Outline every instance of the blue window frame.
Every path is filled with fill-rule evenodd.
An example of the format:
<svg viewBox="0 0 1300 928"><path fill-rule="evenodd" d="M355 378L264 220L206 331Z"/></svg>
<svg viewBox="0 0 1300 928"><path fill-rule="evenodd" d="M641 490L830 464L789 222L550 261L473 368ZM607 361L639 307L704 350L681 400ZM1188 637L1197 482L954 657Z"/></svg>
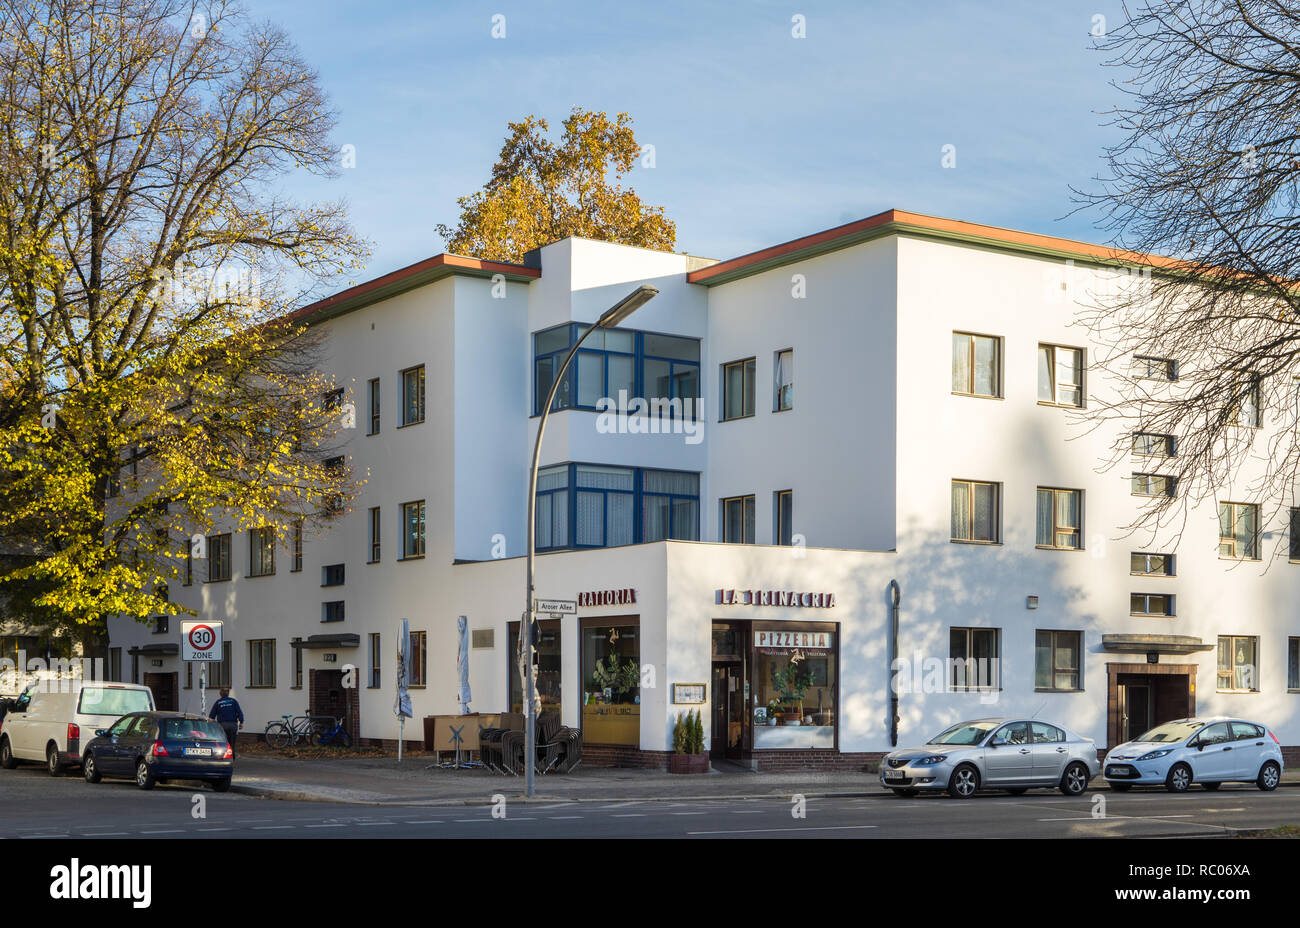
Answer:
<svg viewBox="0 0 1300 928"><path fill-rule="evenodd" d="M698 339L625 329L610 329L592 333L582 345L558 389L552 405L552 411L570 408L596 410L599 399L608 398L617 403L624 391L629 402L637 397L651 403L655 398L668 402L666 410L670 416L682 415L681 405L672 405L672 401L692 400L692 418L702 418L699 408L700 344ZM541 406L568 351L589 327L575 323L569 323L534 334L534 415L541 414Z"/></svg>
<svg viewBox="0 0 1300 928"><path fill-rule="evenodd" d="M538 551L616 546L667 539L699 540L699 473L571 463L539 470L536 509L536 547Z"/></svg>

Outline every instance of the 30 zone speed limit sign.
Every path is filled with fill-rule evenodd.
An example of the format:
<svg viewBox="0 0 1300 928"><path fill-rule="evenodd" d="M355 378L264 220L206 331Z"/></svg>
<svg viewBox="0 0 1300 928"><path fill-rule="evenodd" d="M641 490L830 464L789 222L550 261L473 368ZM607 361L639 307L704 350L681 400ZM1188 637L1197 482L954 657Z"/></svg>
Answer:
<svg viewBox="0 0 1300 928"><path fill-rule="evenodd" d="M222 622L213 620L182 621L182 650L181 660L186 661L221 661L223 650Z"/></svg>

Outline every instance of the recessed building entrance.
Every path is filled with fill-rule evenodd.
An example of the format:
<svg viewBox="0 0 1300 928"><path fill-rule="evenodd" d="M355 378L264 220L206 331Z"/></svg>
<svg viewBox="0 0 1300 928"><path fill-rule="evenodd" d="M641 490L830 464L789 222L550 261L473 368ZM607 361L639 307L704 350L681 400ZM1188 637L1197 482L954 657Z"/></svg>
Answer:
<svg viewBox="0 0 1300 928"><path fill-rule="evenodd" d="M1189 717L1195 714L1195 689L1196 665L1124 664L1108 663L1108 747L1134 739L1153 727L1174 719Z"/></svg>

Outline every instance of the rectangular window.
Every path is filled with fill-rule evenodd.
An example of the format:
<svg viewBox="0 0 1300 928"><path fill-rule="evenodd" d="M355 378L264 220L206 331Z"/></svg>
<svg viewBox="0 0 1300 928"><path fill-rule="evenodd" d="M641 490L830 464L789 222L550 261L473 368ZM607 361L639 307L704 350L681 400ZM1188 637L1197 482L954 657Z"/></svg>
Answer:
<svg viewBox="0 0 1300 928"><path fill-rule="evenodd" d="M996 337L957 332L952 334L952 394L992 398L1001 397L1001 340Z"/></svg>
<svg viewBox="0 0 1300 928"><path fill-rule="evenodd" d="M640 745L640 641L637 620L612 620L602 619L581 619L581 678L584 682L582 709L582 732L584 743L603 744Z"/></svg>
<svg viewBox="0 0 1300 928"><path fill-rule="evenodd" d="M423 422L425 418L425 368L423 364L401 371L402 393L402 427Z"/></svg>
<svg viewBox="0 0 1300 928"><path fill-rule="evenodd" d="M1075 407L1083 407L1083 384L1084 372L1083 353L1081 349L1052 345L1040 344L1038 350L1038 400L1044 403Z"/></svg>
<svg viewBox="0 0 1300 928"><path fill-rule="evenodd" d="M1258 692L1258 639L1254 637L1240 636L1219 636L1218 641L1218 662L1217 687L1218 691L1239 692Z"/></svg>
<svg viewBox="0 0 1300 928"><path fill-rule="evenodd" d="M184 586L190 586L193 582L193 547L192 542L187 541L186 546L186 556Z"/></svg>
<svg viewBox="0 0 1300 928"><path fill-rule="evenodd" d="M345 394L344 389L340 388L325 392L323 399L323 408L327 411L332 411L342 408L344 402Z"/></svg>
<svg viewBox="0 0 1300 928"><path fill-rule="evenodd" d="M1300 637L1288 637L1288 690L1300 690Z"/></svg>
<svg viewBox="0 0 1300 928"><path fill-rule="evenodd" d="M322 603L322 623L345 621L345 601L327 601Z"/></svg>
<svg viewBox="0 0 1300 928"><path fill-rule="evenodd" d="M323 497L323 510L328 515L336 515L343 513L343 502L342 497L338 492L331 491L325 493ZM342 455L323 460L323 466L331 483L337 479L345 467L345 459Z"/></svg>
<svg viewBox="0 0 1300 928"><path fill-rule="evenodd" d="M107 679L113 682L124 682L122 679L122 647L114 647L109 649L109 657Z"/></svg>
<svg viewBox="0 0 1300 928"><path fill-rule="evenodd" d="M1137 496L1164 497L1171 498L1175 495L1176 487L1176 477L1145 473L1131 475L1131 494Z"/></svg>
<svg viewBox="0 0 1300 928"><path fill-rule="evenodd" d="M274 530L270 527L263 527L248 530L250 550L250 566L249 575L253 577L272 575L275 573L275 537Z"/></svg>
<svg viewBox="0 0 1300 928"><path fill-rule="evenodd" d="M602 467L587 465L576 465L573 472L575 485L574 547L603 547L632 544L635 536L635 472L629 468Z"/></svg>
<svg viewBox="0 0 1300 928"><path fill-rule="evenodd" d="M1300 508L1291 508L1289 511L1289 560L1294 561L1300 561Z"/></svg>
<svg viewBox="0 0 1300 928"><path fill-rule="evenodd" d="M950 631L949 684L952 691L1000 690L1000 653L999 649L1000 629L952 627Z"/></svg>
<svg viewBox="0 0 1300 928"><path fill-rule="evenodd" d="M322 576L321 587L327 587L343 585L345 581L345 564L336 564L322 566Z"/></svg>
<svg viewBox="0 0 1300 928"><path fill-rule="evenodd" d="M369 688L379 688L381 684L381 633L369 633L370 665L368 683Z"/></svg>
<svg viewBox="0 0 1300 928"><path fill-rule="evenodd" d="M300 572L303 568L303 523L299 521L294 523L292 533L292 555L291 572Z"/></svg>
<svg viewBox="0 0 1300 928"><path fill-rule="evenodd" d="M378 377L368 381L369 412L369 430L367 434L373 435L380 433L380 397L381 381Z"/></svg>
<svg viewBox="0 0 1300 928"><path fill-rule="evenodd" d="M1175 597L1167 594L1133 593L1130 596L1130 614L1136 616L1152 616L1171 617L1175 615Z"/></svg>
<svg viewBox="0 0 1300 928"><path fill-rule="evenodd" d="M699 475L695 473L589 465L567 464L539 469L535 515L536 546L539 551L581 547L604 547L670 539L699 540Z"/></svg>
<svg viewBox="0 0 1300 928"><path fill-rule="evenodd" d="M792 519L792 490L785 490L775 493L775 536L776 544L784 546L793 546Z"/></svg>
<svg viewBox="0 0 1300 928"><path fill-rule="evenodd" d="M752 632L754 639L764 638L764 645L752 648L753 715L750 727L755 749L789 750L795 743L800 748L834 748L838 719L837 643L839 626L834 624L753 624ZM726 733L728 748L744 748L745 726L736 719ZM725 631L714 625L715 646L731 647L725 636L732 633L741 640L736 642L744 652L744 639L751 635ZM726 698L729 703L740 706L742 713L748 701L742 684ZM797 725L798 738L791 738L790 725ZM809 641L821 646L807 646Z"/></svg>
<svg viewBox="0 0 1300 928"><path fill-rule="evenodd" d="M1168 381L1174 381L1178 380L1177 367L1177 362L1173 359L1150 356L1135 356L1132 369L1133 376L1140 379L1148 379Z"/></svg>
<svg viewBox="0 0 1300 928"><path fill-rule="evenodd" d="M410 636L411 660L411 674L410 687L425 687L427 680L427 631L411 631Z"/></svg>
<svg viewBox="0 0 1300 928"><path fill-rule="evenodd" d="M1261 378L1251 374L1241 386L1238 397L1231 405L1231 412L1237 425L1247 427L1262 427L1262 417Z"/></svg>
<svg viewBox="0 0 1300 928"><path fill-rule="evenodd" d="M1244 559L1258 559L1259 505L1228 502L1219 503L1219 520L1220 528L1219 553L1221 557Z"/></svg>
<svg viewBox="0 0 1300 928"><path fill-rule="evenodd" d="M1176 444L1175 439L1172 435L1143 432L1135 432L1132 437L1132 450L1135 454L1159 457L1174 457L1176 453Z"/></svg>
<svg viewBox="0 0 1300 928"><path fill-rule="evenodd" d="M1130 573L1134 576L1170 577L1175 576L1175 555L1171 554L1143 553L1135 552L1130 555Z"/></svg>
<svg viewBox="0 0 1300 928"><path fill-rule="evenodd" d="M425 553L425 500L414 501L401 505L402 523L402 559L422 558Z"/></svg>
<svg viewBox="0 0 1300 928"><path fill-rule="evenodd" d="M774 368L774 411L783 411L792 409L793 395L793 349L776 352Z"/></svg>
<svg viewBox="0 0 1300 928"><path fill-rule="evenodd" d="M369 543L370 549L368 563L375 563L381 560L381 541L382 537L381 526L381 507L372 507L369 511Z"/></svg>
<svg viewBox="0 0 1300 928"><path fill-rule="evenodd" d="M951 513L951 537L952 541L995 543L1000 542L1000 487L997 483L975 481L955 480L951 483L952 508Z"/></svg>
<svg viewBox="0 0 1300 928"><path fill-rule="evenodd" d="M755 544L755 496L749 495L737 497L721 499L722 519L722 543Z"/></svg>
<svg viewBox="0 0 1300 928"><path fill-rule="evenodd" d="M207 537L208 553L208 582L231 580L231 535L227 533Z"/></svg>
<svg viewBox="0 0 1300 928"><path fill-rule="evenodd" d="M621 329L593 330L585 340L558 387L552 405L553 410L575 407L593 409L602 397L618 402L621 394L647 400L651 415L701 418L699 382L700 344L698 339ZM534 414L538 414L569 349L589 328L573 322L534 334Z"/></svg>
<svg viewBox="0 0 1300 928"><path fill-rule="evenodd" d="M169 616L165 615L161 615L154 618L153 634L167 634L169 631Z"/></svg>
<svg viewBox="0 0 1300 928"><path fill-rule="evenodd" d="M645 469L640 472L642 525L640 541L648 542L666 539L685 540L699 540L699 475L695 473Z"/></svg>
<svg viewBox="0 0 1300 928"><path fill-rule="evenodd" d="M753 416L755 412L755 358L727 363L722 366L722 417L724 421Z"/></svg>
<svg viewBox="0 0 1300 928"><path fill-rule="evenodd" d="M1036 630L1035 651L1035 687L1042 689L1077 691L1081 690L1081 667L1082 635L1081 631L1066 631Z"/></svg>
<svg viewBox="0 0 1300 928"><path fill-rule="evenodd" d="M538 642L534 650L536 664L535 685L542 704L542 712L562 712L562 661L560 620L538 620ZM519 637L520 623L516 621L507 624L508 639L507 656L508 698L511 712L519 713L523 711L521 675L518 671ZM579 681L581 686L593 681Z"/></svg>
<svg viewBox="0 0 1300 928"><path fill-rule="evenodd" d="M303 676L303 651L301 638L295 638L294 641L297 645L292 648L293 654L293 682L290 689L301 689Z"/></svg>
<svg viewBox="0 0 1300 928"><path fill-rule="evenodd" d="M1036 545L1042 547L1077 550L1082 549L1082 491L1039 487L1037 494Z"/></svg>
<svg viewBox="0 0 1300 928"><path fill-rule="evenodd" d="M275 688L275 639L253 639L248 642L249 648L249 688Z"/></svg>
<svg viewBox="0 0 1300 928"><path fill-rule="evenodd" d="M183 685L184 689L189 690L193 688L193 672L194 662L184 661L185 671L185 677Z"/></svg>

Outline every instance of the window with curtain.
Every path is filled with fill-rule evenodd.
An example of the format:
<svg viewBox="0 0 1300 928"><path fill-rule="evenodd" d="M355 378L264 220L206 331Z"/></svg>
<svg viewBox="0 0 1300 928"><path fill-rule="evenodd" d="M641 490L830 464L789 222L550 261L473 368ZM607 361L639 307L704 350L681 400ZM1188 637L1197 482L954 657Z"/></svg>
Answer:
<svg viewBox="0 0 1300 928"><path fill-rule="evenodd" d="M536 544L538 551L580 547L607 547L668 539L699 540L699 475L695 473L566 463L539 470L536 503Z"/></svg>
<svg viewBox="0 0 1300 928"><path fill-rule="evenodd" d="M1035 655L1035 688L1075 691L1081 689L1081 678L1080 661L1082 632L1076 631L1036 630Z"/></svg>
<svg viewBox="0 0 1300 928"><path fill-rule="evenodd" d="M1082 548L1082 491L1039 487L1037 491L1037 511L1036 544L1040 547L1046 547L1076 550Z"/></svg>
<svg viewBox="0 0 1300 928"><path fill-rule="evenodd" d="M952 627L950 631L950 687L954 690L1000 689L1000 670L999 629L987 628L968 628Z"/></svg>
<svg viewBox="0 0 1300 928"><path fill-rule="evenodd" d="M231 555L232 543L231 535L227 533L207 537L208 555L208 582L230 580L232 561Z"/></svg>
<svg viewBox="0 0 1300 928"><path fill-rule="evenodd" d="M755 497L751 495L722 499L722 543L755 544Z"/></svg>
<svg viewBox="0 0 1300 928"><path fill-rule="evenodd" d="M952 334L952 394L991 398L999 397L1001 384L1000 357L1000 339L995 337L958 332Z"/></svg>
<svg viewBox="0 0 1300 928"><path fill-rule="evenodd" d="M788 349L776 353L774 368L774 386L775 390L774 411L783 411L792 409L793 373L793 350Z"/></svg>
<svg viewBox="0 0 1300 928"><path fill-rule="evenodd" d="M1038 398L1040 402L1075 407L1083 407L1083 353L1081 349L1052 345L1040 344L1038 350Z"/></svg>
<svg viewBox="0 0 1300 928"><path fill-rule="evenodd" d="M648 542L667 539L684 540L699 540L699 475L695 473L654 470L642 470L642 541Z"/></svg>
<svg viewBox="0 0 1300 928"><path fill-rule="evenodd" d="M951 518L951 537L953 541L998 542L1000 525L999 510L999 484L988 482L953 480L951 486L952 505Z"/></svg>
<svg viewBox="0 0 1300 928"><path fill-rule="evenodd" d="M536 525L535 547L539 550L569 547L568 515L569 465L562 465L538 470L535 519Z"/></svg>
<svg viewBox="0 0 1300 928"><path fill-rule="evenodd" d="M575 469L575 545L579 547L601 547L631 544L634 538L634 503L635 477L633 469L579 465Z"/></svg>
<svg viewBox="0 0 1300 928"><path fill-rule="evenodd" d="M1228 502L1219 503L1220 540L1219 545L1219 554L1224 557L1246 559L1258 559L1259 505Z"/></svg>
<svg viewBox="0 0 1300 928"><path fill-rule="evenodd" d="M1254 692L1258 690L1258 657L1258 638L1243 636L1219 636L1218 641L1218 661L1217 686L1218 690Z"/></svg>
<svg viewBox="0 0 1300 928"><path fill-rule="evenodd" d="M249 688L273 688L275 684L275 639L255 639L249 641Z"/></svg>
<svg viewBox="0 0 1300 928"><path fill-rule="evenodd" d="M249 530L250 556L250 576L266 576L275 574L275 562L274 558L275 544L274 530L269 526Z"/></svg>

